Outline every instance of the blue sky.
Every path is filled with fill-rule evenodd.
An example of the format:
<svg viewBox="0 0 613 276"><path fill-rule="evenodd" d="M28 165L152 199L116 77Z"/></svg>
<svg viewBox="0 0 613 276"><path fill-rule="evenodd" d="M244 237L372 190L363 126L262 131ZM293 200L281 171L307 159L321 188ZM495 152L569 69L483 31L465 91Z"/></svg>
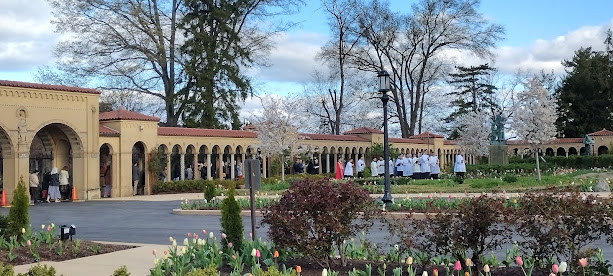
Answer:
<svg viewBox="0 0 613 276"><path fill-rule="evenodd" d="M553 70L560 75L563 71L559 61L572 57L573 52L580 47L593 45L597 48L602 48L603 31L611 25L613 17L613 0L578 1L574 0L483 0L479 9L491 22L503 25L506 29L505 39L499 42L494 52L496 56L495 64L501 71L509 73L521 68L530 71ZM50 8L45 0L0 0L0 79L27 81L34 81L32 74L38 65L53 65L51 51L58 38L49 22L51 18ZM329 33L325 11L320 8L320 0L304 0L307 4L300 13L291 17L293 20L300 21L299 25L277 38L277 48L269 55L272 66L253 71L260 93L284 94L290 92L300 92L302 85L310 79L310 75L320 64L314 58L319 48L327 41ZM389 2L393 10L403 13L409 12L411 4L416 1L404 0L394 0Z"/></svg>

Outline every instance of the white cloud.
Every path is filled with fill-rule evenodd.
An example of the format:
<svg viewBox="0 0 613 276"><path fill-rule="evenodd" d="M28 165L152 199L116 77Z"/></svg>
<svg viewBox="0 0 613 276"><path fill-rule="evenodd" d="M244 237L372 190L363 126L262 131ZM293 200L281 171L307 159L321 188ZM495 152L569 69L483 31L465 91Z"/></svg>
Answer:
<svg viewBox="0 0 613 276"><path fill-rule="evenodd" d="M0 3L0 71L33 71L35 66L49 63L52 59L52 50L57 40L57 35L53 33L53 28L50 22L52 16L50 7L46 1L42 0L32 0L28 1L12 0L2 0Z"/></svg>
<svg viewBox="0 0 613 276"><path fill-rule="evenodd" d="M272 50L268 58L269 67L260 68L253 71L252 75L262 81L287 82L302 82L310 80L313 69L324 66L316 58L321 46L324 45L327 39L327 35L313 32L297 32L295 33L283 33L277 36L274 40L275 49Z"/></svg>

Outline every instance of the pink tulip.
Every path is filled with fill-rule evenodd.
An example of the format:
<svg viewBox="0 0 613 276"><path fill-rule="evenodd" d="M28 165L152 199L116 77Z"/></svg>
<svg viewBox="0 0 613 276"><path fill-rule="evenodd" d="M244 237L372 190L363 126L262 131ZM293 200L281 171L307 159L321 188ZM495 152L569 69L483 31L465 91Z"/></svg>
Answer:
<svg viewBox="0 0 613 276"><path fill-rule="evenodd" d="M48 225L46 230L49 232L50 230L50 225L49 227Z"/></svg>
<svg viewBox="0 0 613 276"><path fill-rule="evenodd" d="M230 241L228 244L229 249L230 248L232 248L232 244Z"/></svg>
<svg viewBox="0 0 613 276"><path fill-rule="evenodd" d="M222 239L226 239L226 237L227 237L225 233L222 233L221 235Z"/></svg>
<svg viewBox="0 0 613 276"><path fill-rule="evenodd" d="M553 264L552 267L552 271L555 275L556 274L559 272L559 268L557 264Z"/></svg>
<svg viewBox="0 0 613 276"><path fill-rule="evenodd" d="M461 264L460 261L456 261L454 268L456 271L460 271L462 267L461 268Z"/></svg>
<svg viewBox="0 0 613 276"><path fill-rule="evenodd" d="M259 258L261 255L259 250L257 248L256 250L256 258Z"/></svg>
<svg viewBox="0 0 613 276"><path fill-rule="evenodd" d="M250 231L249 236L252 237L253 237L253 235Z"/></svg>
<svg viewBox="0 0 613 276"><path fill-rule="evenodd" d="M152 252L153 255L155 256L157 252L156 253L156 249L153 249Z"/></svg>
<svg viewBox="0 0 613 276"><path fill-rule="evenodd" d="M194 239L198 239L199 236L196 234L194 234Z"/></svg>
<svg viewBox="0 0 613 276"><path fill-rule="evenodd" d="M187 233L187 237L190 238L192 237L192 234L191 233Z"/></svg>
<svg viewBox="0 0 613 276"><path fill-rule="evenodd" d="M207 231L203 229L202 231L203 235L206 235L207 232L205 232Z"/></svg>
<svg viewBox="0 0 613 276"><path fill-rule="evenodd" d="M519 256L518 255L515 259L516 264L519 266L523 266L523 261L521 257Z"/></svg>
<svg viewBox="0 0 613 276"><path fill-rule="evenodd" d="M31 246L31 241L29 240L27 240L26 244L28 247Z"/></svg>
<svg viewBox="0 0 613 276"><path fill-rule="evenodd" d="M231 259L236 259L236 256L234 255L230 256L233 258Z"/></svg>
<svg viewBox="0 0 613 276"><path fill-rule="evenodd" d="M578 260L578 263L581 268L582 266L582 268L587 266L587 260L586 258L582 258Z"/></svg>
<svg viewBox="0 0 613 276"><path fill-rule="evenodd" d="M548 276L556 276L556 274L552 273Z"/></svg>

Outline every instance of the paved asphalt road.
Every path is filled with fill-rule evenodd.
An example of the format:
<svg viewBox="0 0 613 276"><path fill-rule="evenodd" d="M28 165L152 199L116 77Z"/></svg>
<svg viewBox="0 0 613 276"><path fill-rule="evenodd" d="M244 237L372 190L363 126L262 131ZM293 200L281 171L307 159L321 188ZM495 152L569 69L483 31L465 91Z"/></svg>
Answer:
<svg viewBox="0 0 613 276"><path fill-rule="evenodd" d="M74 224L78 230L75 237L84 240L155 244L168 244L170 235L182 241L188 232L201 233L203 228L219 237L221 229L219 220L220 216L190 216L172 215L171 210L180 206L180 201L88 201L76 203L68 202L38 204L29 208L31 224L34 230L42 224L48 224L52 222L57 226L64 224L69 225ZM387 229L380 230L381 225L377 223L366 237L371 241L380 244L386 241ZM603 249L604 256L608 259L613 261L613 246L608 245L603 240L593 245ZM249 217L243 217L246 238L251 230ZM256 230L257 236L266 239L266 228L260 228ZM504 258L504 249L496 254L499 260ZM7 215L9 208L0 208L0 214Z"/></svg>

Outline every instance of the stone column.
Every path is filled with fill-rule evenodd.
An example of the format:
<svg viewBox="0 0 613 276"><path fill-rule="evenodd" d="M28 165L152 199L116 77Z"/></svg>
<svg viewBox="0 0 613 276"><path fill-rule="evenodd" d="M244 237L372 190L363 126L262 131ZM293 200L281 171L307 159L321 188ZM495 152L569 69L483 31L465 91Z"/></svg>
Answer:
<svg viewBox="0 0 613 276"><path fill-rule="evenodd" d="M180 179L183 180L185 179L185 153L181 153L180 156L180 169L181 171L180 175Z"/></svg>
<svg viewBox="0 0 613 276"><path fill-rule="evenodd" d="M322 154L320 153L318 153L318 161L319 163L318 174L322 174L322 158L321 160Z"/></svg>
<svg viewBox="0 0 613 276"><path fill-rule="evenodd" d="M219 179L223 179L223 175L222 175L224 167L223 158L223 154L218 154L218 164L217 168Z"/></svg>
<svg viewBox="0 0 613 276"><path fill-rule="evenodd" d="M167 160L166 169L166 176L165 181L170 181L171 179L171 153L167 153L166 156Z"/></svg>
<svg viewBox="0 0 613 276"><path fill-rule="evenodd" d="M330 155L332 155L328 153L327 155L326 153L326 173L330 173Z"/></svg>
<svg viewBox="0 0 613 276"><path fill-rule="evenodd" d="M267 157L263 156L262 159L262 173L261 177L263 178L267 178Z"/></svg>
<svg viewBox="0 0 613 276"><path fill-rule="evenodd" d="M230 165L231 179L235 179L236 178L235 171L235 154L233 153L231 154L230 155Z"/></svg>
<svg viewBox="0 0 613 276"><path fill-rule="evenodd" d="M212 180L211 167L212 162L211 161L211 154L206 154L206 158L205 162L207 175L207 180Z"/></svg>

